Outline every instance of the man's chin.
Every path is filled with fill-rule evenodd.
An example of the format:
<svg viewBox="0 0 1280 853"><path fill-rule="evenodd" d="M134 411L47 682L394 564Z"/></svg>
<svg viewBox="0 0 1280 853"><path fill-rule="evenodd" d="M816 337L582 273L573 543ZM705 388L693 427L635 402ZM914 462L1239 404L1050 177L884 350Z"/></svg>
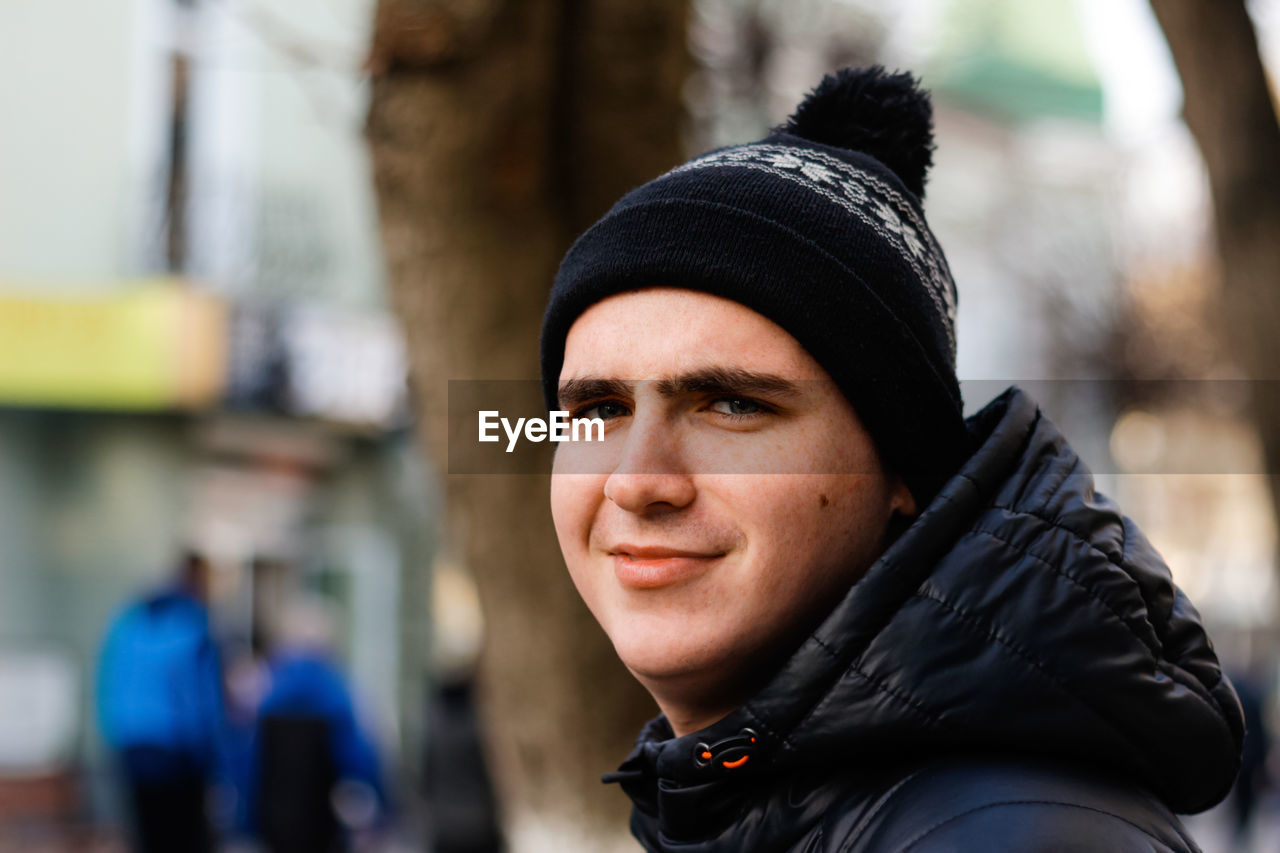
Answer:
<svg viewBox="0 0 1280 853"><path fill-rule="evenodd" d="M676 685L712 679L716 673L723 673L723 667L720 662L722 656L709 653L709 650L693 650L677 647L659 647L649 644L636 648L621 648L615 642L615 650L624 664L636 679L646 685Z"/></svg>
<svg viewBox="0 0 1280 853"><path fill-rule="evenodd" d="M735 687L750 679L748 673L744 673L742 657L731 649L711 647L685 646L672 644L657 646L649 644L638 648L621 648L615 643L620 658L634 677L663 705L664 697L695 701L700 696L736 694L740 691Z"/></svg>

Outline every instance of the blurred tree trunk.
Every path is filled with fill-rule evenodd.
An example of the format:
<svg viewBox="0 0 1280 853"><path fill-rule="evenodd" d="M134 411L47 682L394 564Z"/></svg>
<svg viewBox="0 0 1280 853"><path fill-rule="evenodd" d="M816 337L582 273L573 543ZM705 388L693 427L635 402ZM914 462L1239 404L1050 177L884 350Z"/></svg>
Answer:
<svg viewBox="0 0 1280 853"><path fill-rule="evenodd" d="M1229 345L1253 382L1253 410L1262 439L1269 473L1280 471L1280 310L1280 128L1255 33L1244 0L1150 0L1168 42L1184 88L1183 116L1201 151L1210 181L1222 278L1224 315L1228 323ZM1280 475L1270 474L1272 499L1280 513Z"/></svg>
<svg viewBox="0 0 1280 853"><path fill-rule="evenodd" d="M447 471L448 380L537 378L540 318L556 266L572 239L623 193L680 161L681 87L687 71L684 0L379 0L369 64L373 95L367 125L393 306L407 333L422 440L439 470ZM653 704L624 669L568 581L551 524L546 473L445 477L445 546L472 571L479 588L487 632L480 677L490 748L513 850L606 850L625 834L626 797L598 780L625 756L641 723L655 712Z"/></svg>

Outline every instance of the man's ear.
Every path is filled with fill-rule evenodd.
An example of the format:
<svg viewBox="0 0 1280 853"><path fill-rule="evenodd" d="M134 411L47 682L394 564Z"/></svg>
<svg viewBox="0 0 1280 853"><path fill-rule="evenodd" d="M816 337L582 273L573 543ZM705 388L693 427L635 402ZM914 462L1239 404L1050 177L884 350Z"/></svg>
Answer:
<svg viewBox="0 0 1280 853"><path fill-rule="evenodd" d="M914 497L901 477L895 474L889 473L889 515L885 527L883 545L885 549L913 524L918 510Z"/></svg>
<svg viewBox="0 0 1280 853"><path fill-rule="evenodd" d="M892 514L911 519L917 514L918 510L914 497L901 476L893 474L891 478L890 509Z"/></svg>

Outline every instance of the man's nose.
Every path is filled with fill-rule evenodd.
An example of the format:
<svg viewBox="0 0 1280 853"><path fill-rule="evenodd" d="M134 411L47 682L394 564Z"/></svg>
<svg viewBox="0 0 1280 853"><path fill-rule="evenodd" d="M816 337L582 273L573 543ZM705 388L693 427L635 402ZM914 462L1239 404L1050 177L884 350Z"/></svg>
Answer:
<svg viewBox="0 0 1280 853"><path fill-rule="evenodd" d="M623 510L639 514L657 514L682 508L692 503L696 494L694 481L681 458L680 441L676 429L657 418L635 418L628 429L622 454L603 487L605 496Z"/></svg>

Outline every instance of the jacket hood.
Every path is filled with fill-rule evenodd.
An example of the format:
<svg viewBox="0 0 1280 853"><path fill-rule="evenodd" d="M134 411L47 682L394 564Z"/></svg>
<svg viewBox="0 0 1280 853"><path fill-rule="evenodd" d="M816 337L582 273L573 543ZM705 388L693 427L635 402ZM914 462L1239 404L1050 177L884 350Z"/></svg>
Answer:
<svg viewBox="0 0 1280 853"><path fill-rule="evenodd" d="M856 767L876 764L880 756L901 759L951 754L1036 756L1095 767L1149 788L1176 812L1198 812L1225 798L1238 769L1244 728L1239 704L1191 602L1173 585L1169 570L1145 537L1111 500L1095 492L1092 474L1028 395L1013 387L968 421L978 448L922 514L876 562L760 693L731 715L704 730L677 739L662 716L647 725L626 763L606 781L620 781L641 812L678 834L683 814L705 826L714 808L731 809L742 782L835 763Z"/></svg>

